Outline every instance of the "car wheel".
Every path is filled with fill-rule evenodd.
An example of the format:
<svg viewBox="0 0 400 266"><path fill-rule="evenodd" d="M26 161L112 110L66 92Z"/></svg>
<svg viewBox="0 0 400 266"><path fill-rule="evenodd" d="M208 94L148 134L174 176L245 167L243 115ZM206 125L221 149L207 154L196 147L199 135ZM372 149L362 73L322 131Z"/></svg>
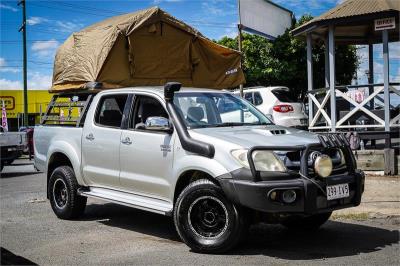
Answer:
<svg viewBox="0 0 400 266"><path fill-rule="evenodd" d="M290 216L285 220L282 222L282 226L283 225L289 229L294 230L302 230L313 231L319 229L330 217L332 213L333 212L326 212L328 213L313 214L315 215L306 216L294 215Z"/></svg>
<svg viewBox="0 0 400 266"><path fill-rule="evenodd" d="M174 210L174 221L177 232L183 241L195 252L210 253L219 253L224 252L232 248L238 243L242 236L245 229L244 217L240 213L240 209L232 203L225 197L221 188L207 179L201 179L192 183L183 190L176 202Z"/></svg>
<svg viewBox="0 0 400 266"><path fill-rule="evenodd" d="M48 187L49 191L49 195L51 206L54 212L58 218L65 219L71 219L79 217L84 211L86 205L87 199L86 197L83 197L77 194L77 190L79 186L76 180L75 175L73 169L69 166L60 166L54 170L50 178Z"/></svg>

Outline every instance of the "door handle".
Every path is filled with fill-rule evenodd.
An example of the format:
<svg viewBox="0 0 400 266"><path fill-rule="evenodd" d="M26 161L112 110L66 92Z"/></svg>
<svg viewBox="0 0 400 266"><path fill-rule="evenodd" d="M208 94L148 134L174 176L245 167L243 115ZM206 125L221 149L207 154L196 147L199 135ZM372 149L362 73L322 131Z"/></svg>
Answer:
<svg viewBox="0 0 400 266"><path fill-rule="evenodd" d="M90 141L94 140L95 139L92 133L91 133L87 135L86 134L86 139Z"/></svg>
<svg viewBox="0 0 400 266"><path fill-rule="evenodd" d="M120 142L127 145L133 144L132 143L132 142L129 137L127 137Z"/></svg>

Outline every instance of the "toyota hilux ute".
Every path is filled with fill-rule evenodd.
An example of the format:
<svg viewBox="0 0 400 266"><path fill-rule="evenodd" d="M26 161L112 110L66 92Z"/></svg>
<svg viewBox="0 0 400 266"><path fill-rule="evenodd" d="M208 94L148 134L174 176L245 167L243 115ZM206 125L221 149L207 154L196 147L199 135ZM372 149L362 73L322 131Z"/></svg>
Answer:
<svg viewBox="0 0 400 266"><path fill-rule="evenodd" d="M317 135L296 129L276 126L250 103L226 91L191 88L181 88L180 83L168 83L163 87L142 87L108 90L89 96L76 95L70 97L71 105L80 106L80 118L69 126L65 117L62 123L56 124L53 119L43 119L42 125L36 127L34 133L35 167L47 173L47 194L54 212L60 219L73 219L83 214L87 197L91 197L173 217L177 232L181 238L194 252L221 253L235 246L244 234L249 224L257 222L280 223L289 228L297 230L316 229L329 219L332 211L359 205L364 188L364 174L356 168L355 160L345 138L339 134ZM237 114L236 118L221 111L226 105ZM85 98L86 104L79 105L80 98Z"/></svg>

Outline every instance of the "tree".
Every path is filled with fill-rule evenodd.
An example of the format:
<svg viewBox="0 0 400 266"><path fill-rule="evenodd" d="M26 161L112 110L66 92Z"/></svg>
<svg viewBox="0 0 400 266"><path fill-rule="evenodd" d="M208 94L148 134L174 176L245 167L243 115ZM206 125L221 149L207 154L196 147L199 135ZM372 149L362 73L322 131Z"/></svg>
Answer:
<svg viewBox="0 0 400 266"><path fill-rule="evenodd" d="M243 64L243 68L246 78L246 86L251 86L260 85L267 86L280 85L290 87L293 96L300 98L304 97L307 90L306 44L305 40L293 37L289 31L312 19L311 15L306 15L301 17L299 21L294 24L293 28L288 30L274 41L269 41L264 38L257 35L248 34L244 33L242 37ZM336 46L336 79L338 84L350 84L355 74L359 64L355 46ZM325 60L324 51L324 45L318 43L313 46L314 88L321 88L325 87L325 74L324 64ZM238 45L237 38L224 37L216 43L238 50Z"/></svg>

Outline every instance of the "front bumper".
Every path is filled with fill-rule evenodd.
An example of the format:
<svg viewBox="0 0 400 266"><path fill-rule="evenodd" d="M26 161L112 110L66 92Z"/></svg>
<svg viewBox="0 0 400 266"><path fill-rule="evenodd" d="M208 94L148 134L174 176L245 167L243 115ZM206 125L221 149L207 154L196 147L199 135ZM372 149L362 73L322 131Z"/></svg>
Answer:
<svg viewBox="0 0 400 266"><path fill-rule="evenodd" d="M218 178L222 188L229 199L238 204L259 211L271 213L302 213L309 214L327 212L344 208L358 206L361 201L361 197L364 190L365 177L363 172L359 170L355 170L356 166L355 160L346 140L340 135L328 135L324 136L319 136L320 144L310 144L305 146L285 147L272 147L260 146L251 148L247 154L250 170L243 168L232 172ZM297 173L262 172L256 170L252 157L252 153L257 150L276 150L285 151L297 150L301 151L300 166L300 171ZM347 171L343 174L332 175L323 180L316 178L312 178L313 182L309 178L302 178L309 176L309 167L308 162L309 154L316 148L323 151L333 148L341 150L345 158ZM337 185L338 184L349 184L349 197L332 200L327 200L326 191L327 186ZM296 193L296 200L292 203L286 203L279 197L271 197L272 193L279 196L286 190L294 190ZM319 187L315 184L312 182L318 183Z"/></svg>
<svg viewBox="0 0 400 266"><path fill-rule="evenodd" d="M24 146L3 146L5 147L1 147L1 161L9 161L14 160L18 158L22 155Z"/></svg>
<svg viewBox="0 0 400 266"><path fill-rule="evenodd" d="M262 181L256 182L249 180L227 179L219 179L221 186L229 199L238 204L259 211L271 213L302 213L309 214L327 212L344 208L358 206L361 201L361 197L364 190L365 177L362 171L356 171L354 175L348 176L334 176L327 178L326 185L321 185L325 190L327 185L331 185L349 183L350 197L328 201L326 196L322 193L316 185L305 179L299 178L283 180ZM282 202L278 200L272 200L270 197L272 191L283 191L290 189L295 190L297 195L295 202L288 204Z"/></svg>

